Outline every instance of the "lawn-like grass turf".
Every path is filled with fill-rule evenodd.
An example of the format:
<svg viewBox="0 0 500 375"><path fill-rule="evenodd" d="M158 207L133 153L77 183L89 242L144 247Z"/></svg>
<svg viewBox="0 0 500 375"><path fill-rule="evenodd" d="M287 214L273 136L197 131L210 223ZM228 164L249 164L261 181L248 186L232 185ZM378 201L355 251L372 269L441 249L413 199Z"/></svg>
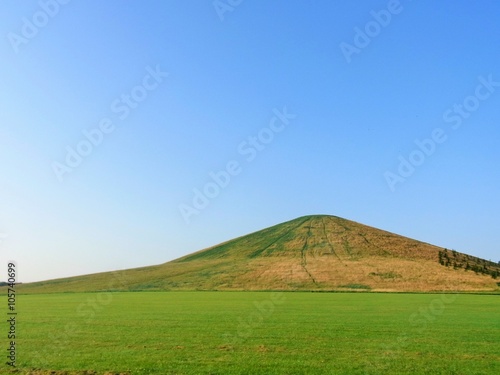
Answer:
<svg viewBox="0 0 500 375"><path fill-rule="evenodd" d="M500 374L500 297L492 295L389 294L360 293L196 292L118 292L106 294L102 293L18 295L17 350L18 368L21 375L34 368L49 370L94 370L101 374L110 371L134 374L445 374ZM2 360L0 373L10 373ZM2 351L6 354L7 340L5 336ZM3 321L4 331L8 330L7 322ZM6 317L5 305L0 312Z"/></svg>

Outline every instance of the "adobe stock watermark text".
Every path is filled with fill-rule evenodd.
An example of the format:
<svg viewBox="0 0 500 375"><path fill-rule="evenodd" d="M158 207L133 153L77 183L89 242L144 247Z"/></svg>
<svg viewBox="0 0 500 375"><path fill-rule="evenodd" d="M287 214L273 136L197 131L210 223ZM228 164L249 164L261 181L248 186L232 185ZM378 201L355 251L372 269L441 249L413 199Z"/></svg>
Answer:
<svg viewBox="0 0 500 375"><path fill-rule="evenodd" d="M116 119L114 120L110 117L103 117L94 128L82 130L82 139L74 146L66 146L66 155L64 161L53 161L51 165L54 173L59 182L63 182L65 175L72 172L76 168L81 165L86 158L102 143L104 139L116 129ZM123 94L111 102L110 107L110 111L115 115L118 120L123 121L148 98L149 93L157 89L159 86L169 74L161 70L160 66L156 65L155 69L149 66L146 67L146 75L142 78L141 83L135 86L128 92Z"/></svg>
<svg viewBox="0 0 500 375"><path fill-rule="evenodd" d="M240 174L243 170L243 163L237 160L229 160L222 170L209 172L210 180L200 189L194 187L191 204L182 203L178 206L180 213L187 225L191 222L193 215L198 215L209 206L210 202L216 198L223 189L227 188L234 177ZM270 119L268 126L264 127L258 131L256 135L248 137L237 146L237 153L248 163L254 161L261 152L274 140L276 135L284 130L297 115L288 112L286 105L282 110L273 109L274 116Z"/></svg>
<svg viewBox="0 0 500 375"><path fill-rule="evenodd" d="M388 170L384 173L384 177L389 188L392 192L396 191L396 187L409 179L415 172L420 167L424 164L426 160L434 154L440 145L446 142L449 138L450 131L442 127L437 127L432 130L428 138L414 140L415 147L407 156L399 155L398 159L399 163L395 171ZM451 124L450 128L454 131L460 129L464 121L480 108L482 102L490 98L500 86L500 82L493 79L492 74L490 74L485 78L483 75L478 77L478 83L473 94L466 96L461 102L452 104L454 105L443 112L442 118L445 123Z"/></svg>
<svg viewBox="0 0 500 375"><path fill-rule="evenodd" d="M29 17L23 17L19 33L17 32L10 32L7 34L7 38L16 55L20 52L20 48L24 45L26 45L39 34L41 30L47 26L51 20L59 14L62 7L70 2L72 0L40 0L38 4L40 8Z"/></svg>

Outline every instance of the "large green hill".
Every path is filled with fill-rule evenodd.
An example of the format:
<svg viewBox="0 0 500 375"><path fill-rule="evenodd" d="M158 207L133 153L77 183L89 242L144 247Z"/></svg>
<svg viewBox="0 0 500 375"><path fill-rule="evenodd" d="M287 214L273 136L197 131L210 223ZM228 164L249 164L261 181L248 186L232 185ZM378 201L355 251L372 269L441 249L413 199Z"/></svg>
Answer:
<svg viewBox="0 0 500 375"><path fill-rule="evenodd" d="M499 291L496 277L500 271L498 264L401 236L334 216L316 215L302 217L258 231L160 265L24 284L19 286L20 293L95 291L114 290L136 291L141 290L321 290L424 291Z"/></svg>

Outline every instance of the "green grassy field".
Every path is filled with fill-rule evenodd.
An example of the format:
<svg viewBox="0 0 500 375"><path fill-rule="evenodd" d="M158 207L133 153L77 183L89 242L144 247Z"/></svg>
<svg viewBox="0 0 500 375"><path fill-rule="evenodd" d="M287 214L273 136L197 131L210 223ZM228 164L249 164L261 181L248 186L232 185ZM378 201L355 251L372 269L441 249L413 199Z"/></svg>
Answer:
<svg viewBox="0 0 500 375"><path fill-rule="evenodd" d="M32 370L89 371L84 373L171 374L459 374L500 374L500 297L491 295L332 293L214 292L117 292L113 293L98 293L18 295L17 350L18 374L27 374ZM2 360L0 373L11 373ZM52 372L32 372L40 375ZM0 312L6 317L4 306ZM9 329L4 321L4 330Z"/></svg>

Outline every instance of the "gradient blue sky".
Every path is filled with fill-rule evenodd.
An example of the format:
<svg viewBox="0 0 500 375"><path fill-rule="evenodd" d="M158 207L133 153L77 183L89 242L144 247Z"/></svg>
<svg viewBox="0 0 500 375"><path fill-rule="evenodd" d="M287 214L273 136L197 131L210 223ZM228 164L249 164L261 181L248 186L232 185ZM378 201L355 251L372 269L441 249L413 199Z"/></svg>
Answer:
<svg viewBox="0 0 500 375"><path fill-rule="evenodd" d="M1 261L17 260L20 278L24 282L163 263L183 255L306 214L332 214L441 246L499 261L500 192L500 87L479 88L481 77L500 83L500 3L496 1L402 1L388 23L377 31L373 13L390 8L389 1L243 1L219 17L211 1L70 1L44 17L41 4L49 2L6 0L0 5L0 232ZM208 173L222 170L231 159L239 163L240 172L187 224L180 213L179 204L192 205L193 189L202 189L212 180ZM67 147L75 148L84 138L82 131L94 129L107 117L115 128L60 182L53 170L53 162L65 163ZM393 192L383 174L397 171L401 156L407 159L417 148L415 140L429 138L437 127L447 136ZM136 89L148 72L148 67L170 73L124 120L111 109L112 103ZM250 161L237 149L243 142L267 128L276 108L297 115ZM367 28L373 33L369 43L347 59L340 48L343 42L354 46L356 32ZM23 38L25 19L43 25L14 49L13 34ZM470 110L459 121L444 120L443 114L465 103Z"/></svg>

